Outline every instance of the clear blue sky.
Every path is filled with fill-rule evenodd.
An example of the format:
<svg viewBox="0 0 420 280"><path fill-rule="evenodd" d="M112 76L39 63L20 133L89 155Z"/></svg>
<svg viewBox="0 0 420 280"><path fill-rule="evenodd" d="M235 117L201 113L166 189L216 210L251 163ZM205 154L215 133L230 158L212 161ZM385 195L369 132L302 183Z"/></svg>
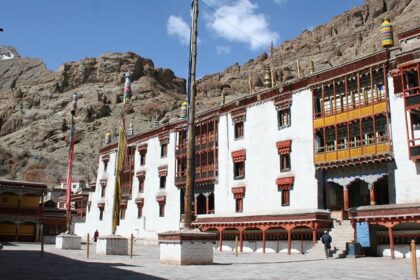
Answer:
<svg viewBox="0 0 420 280"><path fill-rule="evenodd" d="M105 52L112 51L132 51L144 57L152 58L156 67L171 68L179 77L185 77L187 72L188 47L187 42L189 37L188 28L190 24L190 0L17 0L0 0L0 24L5 30L0 36L0 44L15 46L22 56L41 58L49 69L56 70L63 62L76 61L86 57L96 57ZM200 0L198 62L198 76L222 71L228 66L237 62L242 64L266 51L273 39L275 47L283 41L296 37L303 31L327 22L333 17L356 6L363 4L363 0L206 0Z"/></svg>

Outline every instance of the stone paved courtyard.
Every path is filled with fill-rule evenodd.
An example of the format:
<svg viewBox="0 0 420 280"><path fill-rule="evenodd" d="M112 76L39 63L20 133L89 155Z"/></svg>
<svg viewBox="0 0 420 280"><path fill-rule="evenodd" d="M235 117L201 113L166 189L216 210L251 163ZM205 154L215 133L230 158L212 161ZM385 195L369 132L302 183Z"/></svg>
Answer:
<svg viewBox="0 0 420 280"><path fill-rule="evenodd" d="M181 266L160 265L159 260L159 246L144 246L136 245L133 258L126 256L96 256L94 247L91 247L91 254L89 259L86 258L86 246L82 245L82 250L61 250L55 249L54 245L46 245L44 257L40 257L40 244L9 243L0 252L0 280L27 279L131 279L324 279L413 279L411 275L411 259L370 258L322 259L311 259L306 256L298 255L246 253L237 257L231 252L214 252L214 265L204 266Z"/></svg>

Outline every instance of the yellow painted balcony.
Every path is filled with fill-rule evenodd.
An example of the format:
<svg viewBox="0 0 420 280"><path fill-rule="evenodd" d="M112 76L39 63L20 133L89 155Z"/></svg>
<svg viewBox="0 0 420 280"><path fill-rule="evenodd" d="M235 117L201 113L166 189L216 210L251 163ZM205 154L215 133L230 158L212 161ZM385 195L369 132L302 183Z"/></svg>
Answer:
<svg viewBox="0 0 420 280"><path fill-rule="evenodd" d="M387 101L385 100L380 102L379 102L342 112L331 115L318 117L319 118L314 119L313 123L314 129L318 128L330 126L341 123L354 120L361 118L379 114L379 113L383 113L387 111Z"/></svg>
<svg viewBox="0 0 420 280"><path fill-rule="evenodd" d="M355 159L378 154L387 154L391 152L391 148L389 142L383 143L371 144L349 147L344 149L336 150L332 150L331 146L328 151L321 151L315 154L314 159L314 163L317 164L329 163L337 161L341 161Z"/></svg>

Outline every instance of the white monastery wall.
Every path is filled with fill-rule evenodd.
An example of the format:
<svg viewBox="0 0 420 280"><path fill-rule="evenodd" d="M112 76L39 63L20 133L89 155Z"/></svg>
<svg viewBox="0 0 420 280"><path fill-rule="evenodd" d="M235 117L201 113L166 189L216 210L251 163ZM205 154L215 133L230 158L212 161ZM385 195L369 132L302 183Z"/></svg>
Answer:
<svg viewBox="0 0 420 280"><path fill-rule="evenodd" d="M406 123L404 104L404 98L400 95L394 94L393 79L389 77L388 80L390 93L389 94L391 117L391 125L393 149L394 157L396 168L394 171L394 175L396 203L403 203L420 202L420 162L415 163L409 159L409 153L408 149Z"/></svg>
<svg viewBox="0 0 420 280"><path fill-rule="evenodd" d="M277 113L273 101L268 101L249 106L246 112L246 120L244 124L244 138L234 140L234 127L230 114L221 116L219 122L219 180L215 188L215 214L218 216L235 214L235 201L231 189L234 187L245 186L246 188L243 204L243 214L274 213L283 213L293 209L313 209L317 207L317 184L313 162L312 112L311 93L308 89L294 94L291 109L291 126L278 130ZM291 157L291 172L280 172L280 162L276 142L284 140L292 140ZM290 192L290 206L281 206L281 193L278 189L275 180L280 177L288 177L295 176L295 182ZM233 174L233 162L231 152L246 149L245 176L242 180L235 180Z"/></svg>

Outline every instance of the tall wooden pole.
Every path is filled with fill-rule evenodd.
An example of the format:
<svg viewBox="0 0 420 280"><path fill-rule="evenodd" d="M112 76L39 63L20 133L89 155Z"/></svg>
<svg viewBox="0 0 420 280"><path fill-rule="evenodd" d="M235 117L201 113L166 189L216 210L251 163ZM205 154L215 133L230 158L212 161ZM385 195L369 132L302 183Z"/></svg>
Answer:
<svg viewBox="0 0 420 280"><path fill-rule="evenodd" d="M72 220L71 205L71 195L72 173L72 169L74 157L75 127L75 115L77 107L77 95L75 92L72 97L71 120L70 140L69 151L67 171L66 188L66 216L67 220L66 231L69 235L71 232L71 224Z"/></svg>
<svg viewBox="0 0 420 280"><path fill-rule="evenodd" d="M195 84L196 72L197 43L197 29L198 7L198 0L193 0L192 6L193 10L193 15L191 32L190 53L190 63L189 68L190 72L189 95L188 121L187 142L187 157L186 180L185 192L184 207L184 229L191 229L192 213L192 200L194 181L194 147L195 137L194 133L195 115L195 100L196 88Z"/></svg>

